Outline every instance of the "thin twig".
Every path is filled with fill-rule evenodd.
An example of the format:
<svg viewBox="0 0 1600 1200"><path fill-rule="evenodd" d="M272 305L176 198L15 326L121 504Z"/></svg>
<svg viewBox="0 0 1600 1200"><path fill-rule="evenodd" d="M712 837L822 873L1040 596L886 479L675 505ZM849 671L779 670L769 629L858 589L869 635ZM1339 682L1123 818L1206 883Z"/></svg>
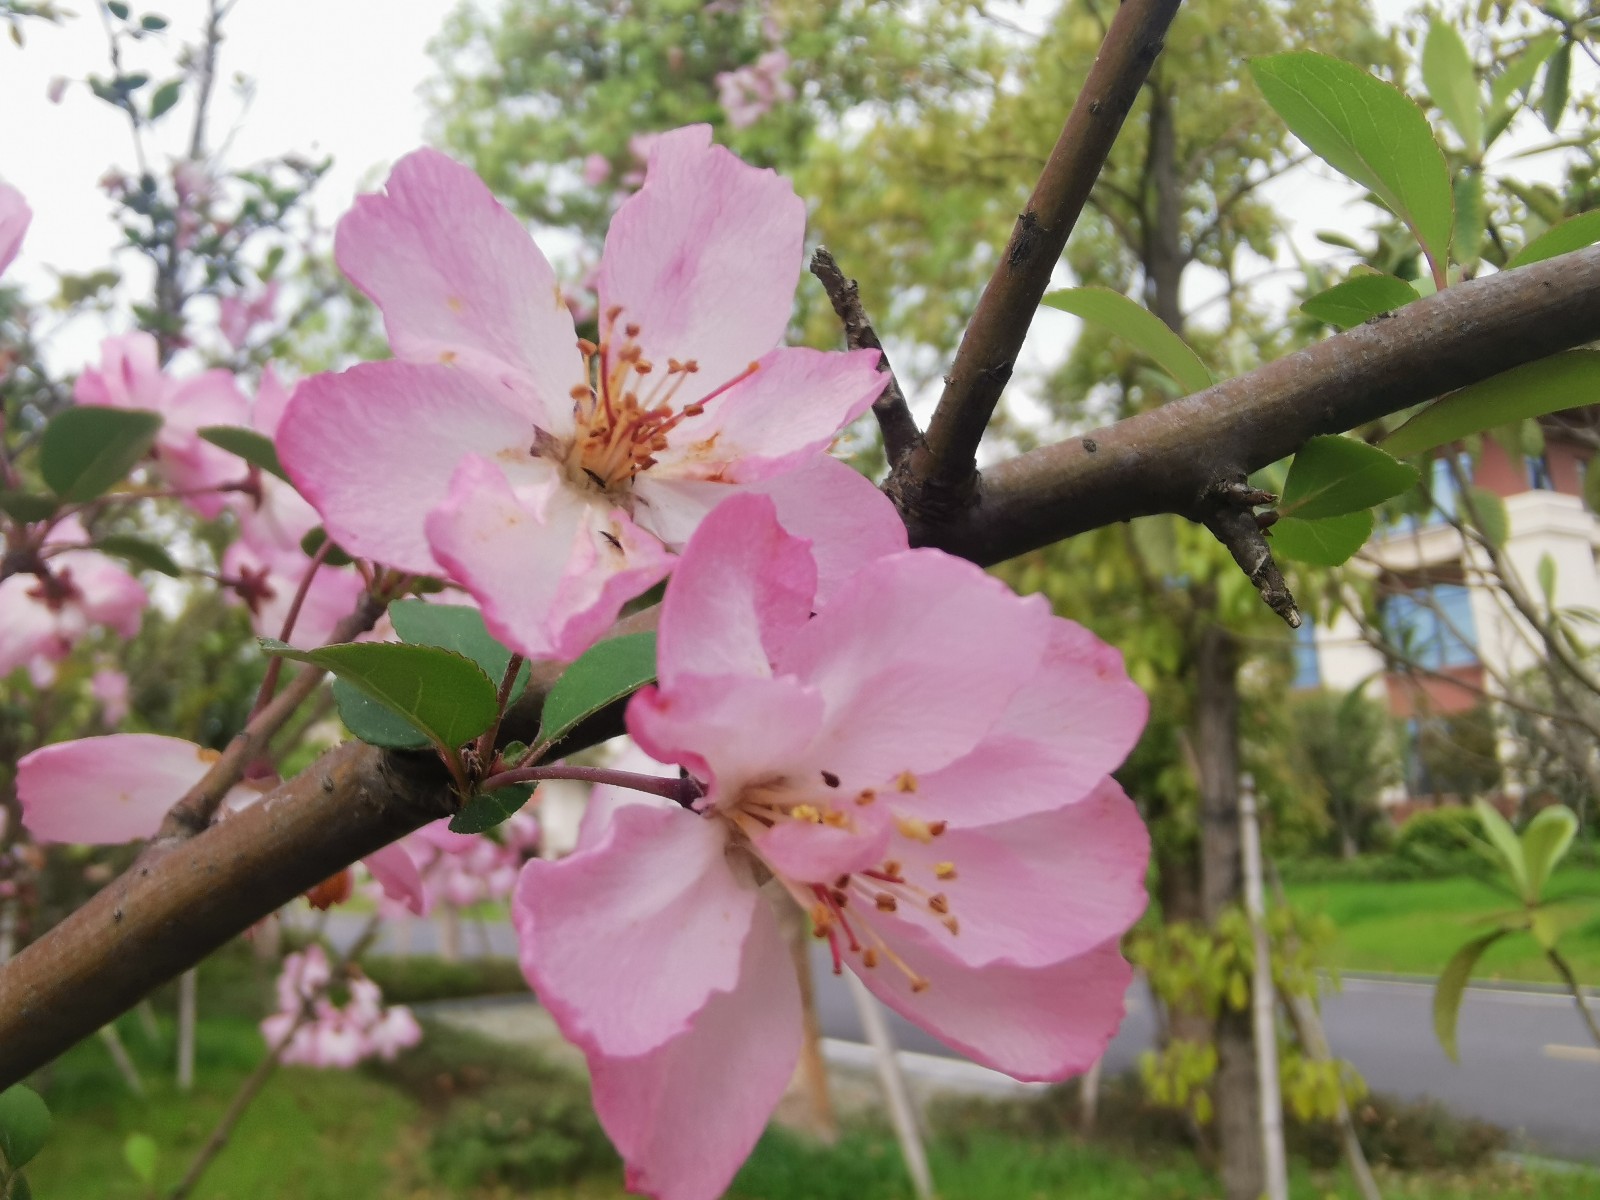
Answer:
<svg viewBox="0 0 1600 1200"><path fill-rule="evenodd" d="M1584 997L1582 986L1577 979L1570 965L1560 953L1553 947L1547 951L1547 956L1560 974L1574 997L1575 1003L1592 1039L1600 1047L1600 1028Z"/></svg>
<svg viewBox="0 0 1600 1200"><path fill-rule="evenodd" d="M280 642L289 643L311 584L320 567L324 564L334 544L331 540L325 538L306 568L285 616L278 638ZM273 656L269 662L250 714L252 719L266 707L276 688L284 660L279 656Z"/></svg>
<svg viewBox="0 0 1600 1200"><path fill-rule="evenodd" d="M1117 11L1083 87L966 330L924 442L911 457L897 500L922 517L959 509L969 500L976 481L976 450L1010 375L1034 314L1067 241L1127 115L1163 45L1165 34L1178 10L1180 0L1125 0Z"/></svg>
<svg viewBox="0 0 1600 1200"><path fill-rule="evenodd" d="M888 377L884 389L872 406L882 434L886 453L891 470L899 466L921 441L922 436L910 411L902 389L879 339L861 303L857 281L845 276L827 248L818 247L811 259L810 270L821 282L837 315L843 324L847 345L850 349L873 348L880 353L878 369Z"/></svg>

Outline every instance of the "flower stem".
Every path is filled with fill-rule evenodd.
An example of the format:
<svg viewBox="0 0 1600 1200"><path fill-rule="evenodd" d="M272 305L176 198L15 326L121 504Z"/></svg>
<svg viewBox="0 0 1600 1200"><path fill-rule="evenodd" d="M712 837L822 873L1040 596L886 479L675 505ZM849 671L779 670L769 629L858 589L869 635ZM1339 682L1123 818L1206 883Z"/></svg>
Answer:
<svg viewBox="0 0 1600 1200"><path fill-rule="evenodd" d="M622 787L667 798L687 808L703 794L698 783L689 777L663 778L607 768L557 765L517 768L499 773L484 780L479 788L485 792L518 783L563 779Z"/></svg>
<svg viewBox="0 0 1600 1200"><path fill-rule="evenodd" d="M1566 959L1556 949L1552 948L1547 951L1547 956L1562 977L1572 994L1579 1012L1582 1017L1593 1040L1600 1047L1600 1028L1585 999L1583 989Z"/></svg>

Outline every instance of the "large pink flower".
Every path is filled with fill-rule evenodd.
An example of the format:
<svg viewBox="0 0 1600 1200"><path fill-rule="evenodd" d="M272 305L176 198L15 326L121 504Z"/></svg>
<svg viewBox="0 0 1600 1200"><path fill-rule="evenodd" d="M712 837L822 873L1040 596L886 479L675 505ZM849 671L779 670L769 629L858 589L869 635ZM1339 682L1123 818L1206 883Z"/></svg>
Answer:
<svg viewBox="0 0 1600 1200"><path fill-rule="evenodd" d="M804 207L784 179L743 164L698 125L660 136L652 147L647 181L619 210L611 226L597 278L601 314L598 343L579 341L552 268L517 221L470 171L432 150L417 151L398 162L382 194L361 197L339 226L335 251L342 270L382 308L395 359L309 379L298 387L277 440L284 463L338 542L350 552L411 571L449 574L475 593L495 634L529 656L573 658L612 622L621 605L659 580L704 514L731 491L781 475L821 455L837 431L866 408L882 388L875 352L829 353L781 346L802 259Z"/></svg>
<svg viewBox="0 0 1600 1200"><path fill-rule="evenodd" d="M692 538L667 589L659 631L659 685L636 695L626 714L631 735L656 760L684 767L704 791L689 811L664 801L605 806L589 816L577 852L559 863L530 862L514 904L525 971L545 1006L590 1059L598 1113L628 1163L630 1185L669 1200L718 1196L759 1133L791 1075L798 1042L796 985L759 884L784 892L809 911L817 934L888 1005L978 1061L1022 1079L1060 1079L1097 1059L1120 1020L1130 973L1117 941L1143 909L1148 837L1131 803L1108 776L1139 736L1147 705L1114 651L1034 597L1021 599L971 565L930 550L907 550L866 563L819 595L809 546L781 528L769 499L749 495L724 502Z"/></svg>
<svg viewBox="0 0 1600 1200"><path fill-rule="evenodd" d="M208 426L249 425L249 406L230 371L215 369L184 379L167 374L160 365L157 343L151 335L141 332L106 339L102 344L100 368L87 368L76 381L74 396L79 405L149 410L162 416L163 423L154 448L163 476L172 487L191 493L182 499L207 520L218 516L226 505L224 493L212 490L245 478L248 468L241 459L202 439L197 431Z"/></svg>

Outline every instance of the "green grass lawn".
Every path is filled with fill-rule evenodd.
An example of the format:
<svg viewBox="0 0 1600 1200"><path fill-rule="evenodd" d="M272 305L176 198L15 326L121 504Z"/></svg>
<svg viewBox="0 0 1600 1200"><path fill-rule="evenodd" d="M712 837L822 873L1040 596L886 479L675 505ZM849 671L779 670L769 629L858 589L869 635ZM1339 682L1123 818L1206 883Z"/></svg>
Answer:
<svg viewBox="0 0 1600 1200"><path fill-rule="evenodd" d="M1473 919L1512 906L1508 898L1472 878L1454 878L1401 882L1341 882L1290 884L1287 889L1290 900L1309 911L1325 913L1337 925L1339 936L1331 951L1329 965L1343 969L1394 972L1437 976L1458 947L1484 930ZM1564 933L1558 945L1582 981L1600 986L1600 874L1590 869L1559 872L1549 887L1550 896L1564 901L1559 910ZM1531 937L1515 934L1489 948L1473 975L1486 979L1558 982L1560 978Z"/></svg>

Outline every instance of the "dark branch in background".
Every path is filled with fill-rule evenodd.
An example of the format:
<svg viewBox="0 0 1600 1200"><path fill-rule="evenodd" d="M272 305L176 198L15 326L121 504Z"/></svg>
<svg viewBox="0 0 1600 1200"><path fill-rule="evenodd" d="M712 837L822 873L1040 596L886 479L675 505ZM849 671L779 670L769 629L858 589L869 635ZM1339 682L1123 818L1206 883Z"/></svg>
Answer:
<svg viewBox="0 0 1600 1200"><path fill-rule="evenodd" d="M1160 50L1179 5L1178 0L1126 0L1117 11L1083 87L965 332L923 445L914 452L906 468L890 478L890 493L904 511L920 520L934 520L959 511L971 500L976 480L976 453L1055 267L1114 142Z"/></svg>
<svg viewBox="0 0 1600 1200"><path fill-rule="evenodd" d="M1600 246L1453 288L1222 385L1073 441L1020 456L987 474L976 504L946 524L913 518L912 538L987 564L1136 516L1168 511L1203 521L1229 481L1293 452L1311 436L1345 430L1459 386L1600 337ZM179 842L152 845L128 871L0 970L0 1089L16 1082L266 915L355 860L450 811L449 786L437 759L347 743L244 811ZM531 742L554 670L537 663L529 687L505 723L501 738ZM551 757L604 739L621 730L619 704L573 734ZM619 625L617 633L647 629L657 614L652 608Z"/></svg>
<svg viewBox="0 0 1600 1200"><path fill-rule="evenodd" d="M1591 247L1519 269L1463 283L1204 391L1070 440L1023 454L985 472L974 503L942 520L903 508L914 544L933 545L986 566L1092 529L1154 513L1174 513L1202 522L1210 515L1219 487L1294 453L1312 436L1342 432L1530 361L1600 339L1600 247Z"/></svg>
<svg viewBox="0 0 1600 1200"><path fill-rule="evenodd" d="M884 390L873 404L873 411L881 430L890 470L899 466L922 440L902 390L876 333L861 304L857 282L845 276L832 255L826 248L819 247L812 256L809 269L821 282L844 329L849 349L875 349L880 353L879 370L888 376Z"/></svg>

